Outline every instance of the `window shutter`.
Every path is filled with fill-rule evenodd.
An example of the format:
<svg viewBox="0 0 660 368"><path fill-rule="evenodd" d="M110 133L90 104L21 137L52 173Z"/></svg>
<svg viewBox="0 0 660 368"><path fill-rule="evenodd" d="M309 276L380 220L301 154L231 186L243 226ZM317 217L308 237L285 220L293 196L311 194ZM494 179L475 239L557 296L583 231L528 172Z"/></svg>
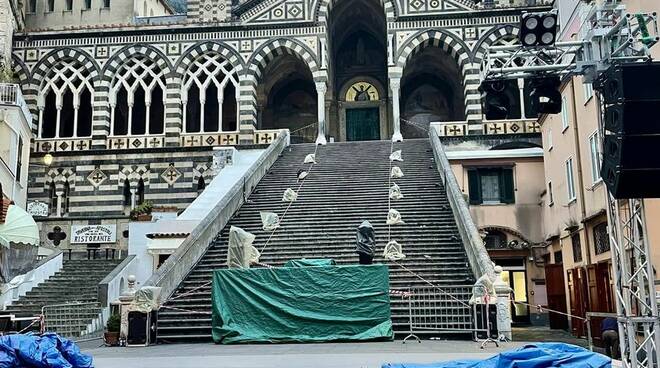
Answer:
<svg viewBox="0 0 660 368"><path fill-rule="evenodd" d="M469 204L481 204L482 202L481 188L479 176L478 171L473 169L474 170L468 170L469 199Z"/></svg>
<svg viewBox="0 0 660 368"><path fill-rule="evenodd" d="M515 198L513 178L513 168L503 168L501 172L500 179L500 195L502 203L510 204L515 203Z"/></svg>

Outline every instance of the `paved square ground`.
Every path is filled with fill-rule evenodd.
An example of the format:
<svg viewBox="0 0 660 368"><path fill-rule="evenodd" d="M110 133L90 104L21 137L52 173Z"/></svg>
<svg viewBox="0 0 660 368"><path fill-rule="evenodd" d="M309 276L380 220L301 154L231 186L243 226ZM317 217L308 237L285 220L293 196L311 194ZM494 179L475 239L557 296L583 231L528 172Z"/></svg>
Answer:
<svg viewBox="0 0 660 368"><path fill-rule="evenodd" d="M501 351L521 346L522 342L508 343L496 349L493 344L481 351L479 343L464 341L437 341L409 342L403 345L400 340L395 342L369 343L253 345L233 345L193 344L161 345L144 348L98 348L85 351L94 355L96 368L200 368L205 367L240 368L348 368L379 367L386 362L410 362L427 363L448 360L468 358L484 359Z"/></svg>

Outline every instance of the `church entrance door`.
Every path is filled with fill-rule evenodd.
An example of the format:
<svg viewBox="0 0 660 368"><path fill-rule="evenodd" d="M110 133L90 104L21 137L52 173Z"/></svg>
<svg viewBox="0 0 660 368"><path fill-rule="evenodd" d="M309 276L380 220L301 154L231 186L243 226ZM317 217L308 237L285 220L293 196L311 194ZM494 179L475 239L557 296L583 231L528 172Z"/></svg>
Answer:
<svg viewBox="0 0 660 368"><path fill-rule="evenodd" d="M376 140L380 139L380 133L379 110L378 106L373 108L354 108L346 109L346 137L348 141Z"/></svg>

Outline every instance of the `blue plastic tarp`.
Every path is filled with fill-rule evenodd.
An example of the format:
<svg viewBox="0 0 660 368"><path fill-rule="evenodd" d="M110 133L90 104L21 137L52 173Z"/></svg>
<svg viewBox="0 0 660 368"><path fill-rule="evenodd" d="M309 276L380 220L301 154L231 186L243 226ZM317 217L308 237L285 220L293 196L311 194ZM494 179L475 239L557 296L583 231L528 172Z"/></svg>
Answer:
<svg viewBox="0 0 660 368"><path fill-rule="evenodd" d="M381 368L531 368L564 367L607 368L611 367L611 359L605 356L574 345L559 343L538 343L526 345L518 349L504 352L485 360L459 360L428 364L384 363Z"/></svg>
<svg viewBox="0 0 660 368"><path fill-rule="evenodd" d="M0 368L93 368L93 364L92 357L86 354L81 353L76 343L52 333L47 333L40 336L30 334L24 335L19 334L15 335L0 336Z"/></svg>

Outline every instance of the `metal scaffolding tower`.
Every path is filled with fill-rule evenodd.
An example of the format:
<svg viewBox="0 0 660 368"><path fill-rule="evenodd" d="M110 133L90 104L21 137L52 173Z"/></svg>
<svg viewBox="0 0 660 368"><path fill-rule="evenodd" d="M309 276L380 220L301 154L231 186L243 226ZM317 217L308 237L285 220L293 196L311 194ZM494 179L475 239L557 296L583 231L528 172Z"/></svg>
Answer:
<svg viewBox="0 0 660 368"><path fill-rule="evenodd" d="M576 42L557 42L554 46L527 48L520 45L491 47L482 64L481 71L481 80L496 80L522 78L541 75L557 75L562 76L583 75L586 83L594 81L601 73L617 62L639 62L651 60L649 49L659 41L656 13L628 14L624 5L611 0L602 5L594 5L586 17ZM616 200L608 191L607 198L608 229L611 246L613 273L621 352L624 367L657 367L660 362L660 322L658 315L653 269L647 235L643 199ZM600 105L599 127L601 146L605 131L602 119L604 111ZM602 100L598 95L599 106Z"/></svg>

